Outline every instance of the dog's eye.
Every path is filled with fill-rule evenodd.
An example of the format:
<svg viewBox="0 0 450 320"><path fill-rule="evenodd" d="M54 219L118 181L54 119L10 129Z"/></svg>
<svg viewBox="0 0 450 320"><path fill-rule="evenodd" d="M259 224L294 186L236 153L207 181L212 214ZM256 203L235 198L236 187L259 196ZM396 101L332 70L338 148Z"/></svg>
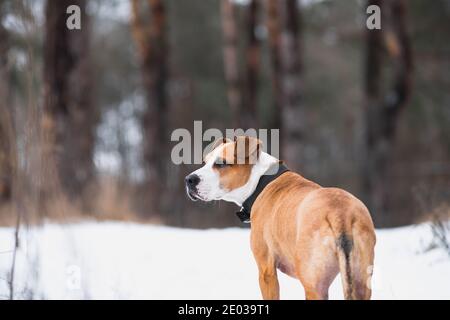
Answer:
<svg viewBox="0 0 450 320"><path fill-rule="evenodd" d="M217 161L214 163L214 167L218 168L220 168L218 169L223 168L229 165L229 164L224 161Z"/></svg>

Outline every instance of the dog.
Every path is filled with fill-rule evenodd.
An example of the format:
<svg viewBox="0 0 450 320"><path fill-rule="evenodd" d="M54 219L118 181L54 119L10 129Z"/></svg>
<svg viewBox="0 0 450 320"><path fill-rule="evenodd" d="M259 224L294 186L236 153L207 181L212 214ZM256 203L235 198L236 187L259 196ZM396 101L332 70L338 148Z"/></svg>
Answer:
<svg viewBox="0 0 450 320"><path fill-rule="evenodd" d="M376 237L372 220L369 211L363 203L350 193L339 188L323 187L289 170L281 161L262 150L262 142L256 138L245 136L238 136L234 140L220 139L215 142L210 152L205 155L203 166L186 177L185 182L187 195L192 201L200 200L204 201L221 200L233 202L242 208L238 215L242 220L251 222L251 248L259 270L259 284L263 299L279 299L280 295L277 274L277 269L301 282L304 288L306 300L328 299L328 289L335 278L340 272L345 299L370 299Z"/></svg>

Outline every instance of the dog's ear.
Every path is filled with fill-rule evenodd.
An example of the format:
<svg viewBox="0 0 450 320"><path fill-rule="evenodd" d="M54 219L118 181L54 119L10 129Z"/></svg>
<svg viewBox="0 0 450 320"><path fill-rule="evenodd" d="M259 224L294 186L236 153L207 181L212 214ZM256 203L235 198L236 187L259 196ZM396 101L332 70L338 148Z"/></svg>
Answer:
<svg viewBox="0 0 450 320"><path fill-rule="evenodd" d="M233 141L229 139L224 137L225 138L221 138L217 139L212 143L207 146L204 150L203 155L203 159L205 159L208 154L221 145L230 142L232 142Z"/></svg>
<svg viewBox="0 0 450 320"><path fill-rule="evenodd" d="M226 143L231 142L233 142L229 139L224 137L219 139L218 139L213 143L211 148L210 151L212 151L218 147L219 146Z"/></svg>
<svg viewBox="0 0 450 320"><path fill-rule="evenodd" d="M238 136L234 138L235 145L235 149L234 156L237 164L255 164L261 153L263 145L262 141L256 138L248 136Z"/></svg>

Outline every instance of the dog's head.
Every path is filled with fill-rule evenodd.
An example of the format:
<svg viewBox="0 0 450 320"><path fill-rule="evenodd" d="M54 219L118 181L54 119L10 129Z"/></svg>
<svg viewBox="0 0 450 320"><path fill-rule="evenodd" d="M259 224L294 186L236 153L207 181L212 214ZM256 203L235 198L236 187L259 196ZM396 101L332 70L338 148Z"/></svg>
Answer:
<svg viewBox="0 0 450 320"><path fill-rule="evenodd" d="M262 150L262 142L258 139L246 136L239 136L233 140L225 139L217 140L212 146L211 150L204 158L204 163L201 168L188 175L185 179L186 191L190 199L195 201L199 199L204 201L219 200L224 200L233 201L233 193L246 186L250 179L252 174L252 169L257 163Z"/></svg>

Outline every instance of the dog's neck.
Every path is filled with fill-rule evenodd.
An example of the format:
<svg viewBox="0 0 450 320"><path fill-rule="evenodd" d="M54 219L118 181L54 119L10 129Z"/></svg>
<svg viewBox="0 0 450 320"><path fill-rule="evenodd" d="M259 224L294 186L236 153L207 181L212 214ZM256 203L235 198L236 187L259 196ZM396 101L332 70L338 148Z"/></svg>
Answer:
<svg viewBox="0 0 450 320"><path fill-rule="evenodd" d="M245 185L230 192L226 194L222 199L226 201L233 202L239 206L242 206L246 199L252 195L256 188L260 178L271 166L279 161L278 159L265 152L261 152L258 160L252 169L249 179Z"/></svg>

